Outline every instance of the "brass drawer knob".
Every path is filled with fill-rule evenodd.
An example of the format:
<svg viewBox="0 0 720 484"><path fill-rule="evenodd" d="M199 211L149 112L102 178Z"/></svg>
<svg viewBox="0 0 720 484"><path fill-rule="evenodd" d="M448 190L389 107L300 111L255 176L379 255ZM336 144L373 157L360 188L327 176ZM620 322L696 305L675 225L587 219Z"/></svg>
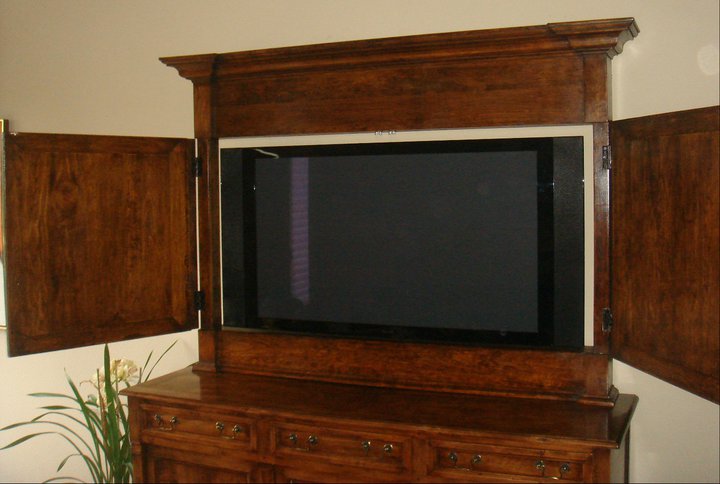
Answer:
<svg viewBox="0 0 720 484"><path fill-rule="evenodd" d="M562 463L560 467L560 477L564 479L564 475L571 471L571 466L567 463Z"/></svg>
<svg viewBox="0 0 720 484"><path fill-rule="evenodd" d="M361 446L364 451L366 455L368 455L371 448L371 441L367 440L366 440L361 443Z"/></svg>
<svg viewBox="0 0 720 484"><path fill-rule="evenodd" d="M319 438L315 435L309 435L306 440L307 445L304 447L302 446L298 446L299 438L297 434L292 433L288 436L288 440L291 442L294 449L302 451L309 451L315 447L319 444Z"/></svg>
<svg viewBox="0 0 720 484"><path fill-rule="evenodd" d="M159 414L155 414L154 419L156 426L157 430L167 431L171 431L175 430L175 426L178 421L177 417L172 416L169 421L169 426L166 425L163 416Z"/></svg>
<svg viewBox="0 0 720 484"><path fill-rule="evenodd" d="M231 440L235 440L237 435L243 431L243 429L239 424L234 425L231 431L231 435L223 435L225 427L225 423L219 421L215 423L215 429L219 432L220 436L226 439Z"/></svg>
<svg viewBox="0 0 720 484"><path fill-rule="evenodd" d="M450 451L448 454L448 458L456 469L466 471L472 471L475 466L480 464L482 460L482 455L478 454L473 455L470 460L470 466L464 467L458 466L458 462L459 458L455 451Z"/></svg>
<svg viewBox="0 0 720 484"><path fill-rule="evenodd" d="M393 452L394 448L393 444L387 443L383 446L383 451L384 451L386 455L391 455Z"/></svg>

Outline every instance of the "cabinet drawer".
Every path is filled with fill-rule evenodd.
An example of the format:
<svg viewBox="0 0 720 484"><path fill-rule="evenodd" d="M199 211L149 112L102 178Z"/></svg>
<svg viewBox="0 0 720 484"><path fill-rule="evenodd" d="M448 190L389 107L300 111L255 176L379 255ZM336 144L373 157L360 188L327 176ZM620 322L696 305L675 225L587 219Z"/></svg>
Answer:
<svg viewBox="0 0 720 484"><path fill-rule="evenodd" d="M247 450L255 450L257 446L257 432L254 420L246 417L209 411L199 411L188 409L165 406L147 405L140 405L143 412L143 435L148 434L176 439L185 437L188 443L192 443L199 438L225 445L241 447Z"/></svg>
<svg viewBox="0 0 720 484"><path fill-rule="evenodd" d="M351 466L381 469L385 471L404 472L410 468L411 450L411 439L397 436L367 432L359 430L351 430L330 428L308 424L279 423L273 425L272 436L273 451L276 455L306 459L319 458L335 465Z"/></svg>
<svg viewBox="0 0 720 484"><path fill-rule="evenodd" d="M491 475L506 476L525 476L533 478L543 478L564 480L570 482L583 480L584 470L591 456L587 454L567 452L560 452L479 444L443 442L431 442L431 458L428 471L429 475L470 480L475 476L480 477Z"/></svg>

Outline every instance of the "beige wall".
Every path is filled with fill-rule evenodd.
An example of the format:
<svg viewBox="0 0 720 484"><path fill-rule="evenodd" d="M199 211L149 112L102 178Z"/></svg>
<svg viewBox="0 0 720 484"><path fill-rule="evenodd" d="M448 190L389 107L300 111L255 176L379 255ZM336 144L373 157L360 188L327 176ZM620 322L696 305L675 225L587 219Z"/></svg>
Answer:
<svg viewBox="0 0 720 484"><path fill-rule="evenodd" d="M156 60L161 56L215 52L422 33L540 24L548 22L628 16L635 16L642 32L614 62L614 108L615 119L718 104L718 0L378 0L122 1L78 1L0 0L0 116L10 119L12 129L22 131L177 136L192 137L192 103L190 83ZM720 481L718 440L718 406L655 379L624 364L615 363L615 382L621 391L639 394L641 400L632 429L631 479L637 482ZM0 426L34 415L38 402L25 396L29 392L63 390L64 370L78 381L87 378L99 364L102 348L94 347L9 359L5 355L5 333L0 330ZM57 462L70 451L59 446L57 441L47 438L32 445L0 453L0 481L38 481L52 476ZM162 350L175 336L144 339L112 345L113 354L142 360L150 349ZM197 358L196 333L181 335L179 344L160 370L168 371L187 365ZM66 472L84 478L77 465ZM8 442L12 436L0 433L0 446Z"/></svg>

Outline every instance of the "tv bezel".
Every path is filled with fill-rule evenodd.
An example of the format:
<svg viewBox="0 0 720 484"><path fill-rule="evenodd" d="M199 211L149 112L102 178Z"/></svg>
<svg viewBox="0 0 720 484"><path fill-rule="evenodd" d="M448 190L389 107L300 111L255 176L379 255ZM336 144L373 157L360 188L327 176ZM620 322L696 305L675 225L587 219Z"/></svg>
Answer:
<svg viewBox="0 0 720 484"><path fill-rule="evenodd" d="M225 179L221 205L227 194L226 167L231 163L241 163L242 170L244 289L242 295L244 308L242 320L223 319L225 326L281 333L331 337L490 346L546 348L581 351L584 341L584 300L583 157L583 138L576 136L554 136L540 138L474 139L380 143L355 143L275 146L264 148L221 148L221 178ZM254 172L254 164L264 159L320 156L383 155L419 153L465 153L484 152L531 151L537 153L538 181L538 332L520 332L473 330L442 327L441 322L433 328L401 325L267 318L258 315ZM572 296L562 294L562 302L572 306L558 322L556 303L558 290L565 284L581 289ZM555 241L556 226L555 213L563 213L570 221L560 227L560 244ZM570 258L558 253L561 246L574 248ZM557 187L566 192L558 199L555 194ZM227 249L223 234L223 260ZM557 275L558 264L563 274ZM562 185L558 187L558 177L562 179ZM223 225L227 222L223 211ZM227 297L223 287L223 301ZM569 190L564 184L573 184ZM227 274L223 269L223 282Z"/></svg>

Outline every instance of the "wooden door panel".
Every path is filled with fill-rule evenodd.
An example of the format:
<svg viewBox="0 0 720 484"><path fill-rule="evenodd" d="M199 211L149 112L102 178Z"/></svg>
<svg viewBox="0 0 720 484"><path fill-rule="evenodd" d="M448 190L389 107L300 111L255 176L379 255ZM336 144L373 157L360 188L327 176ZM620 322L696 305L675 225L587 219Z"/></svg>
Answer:
<svg viewBox="0 0 720 484"><path fill-rule="evenodd" d="M222 461L216 457L211 457L163 447L147 446L145 450L145 460L143 482L162 483L245 483L252 482L251 476L254 464L237 459Z"/></svg>
<svg viewBox="0 0 720 484"><path fill-rule="evenodd" d="M664 380L717 402L719 397L720 261L720 181L719 172L720 156L719 107L706 108L614 122L612 128L613 163L612 174L612 309L615 320L612 335L612 351L615 357Z"/></svg>
<svg viewBox="0 0 720 484"><path fill-rule="evenodd" d="M4 196L3 201L9 355L20 355L185 330L196 326L197 315L192 305L196 274L193 204L194 186L190 163L194 153L192 140L70 135L19 134L5 136Z"/></svg>

